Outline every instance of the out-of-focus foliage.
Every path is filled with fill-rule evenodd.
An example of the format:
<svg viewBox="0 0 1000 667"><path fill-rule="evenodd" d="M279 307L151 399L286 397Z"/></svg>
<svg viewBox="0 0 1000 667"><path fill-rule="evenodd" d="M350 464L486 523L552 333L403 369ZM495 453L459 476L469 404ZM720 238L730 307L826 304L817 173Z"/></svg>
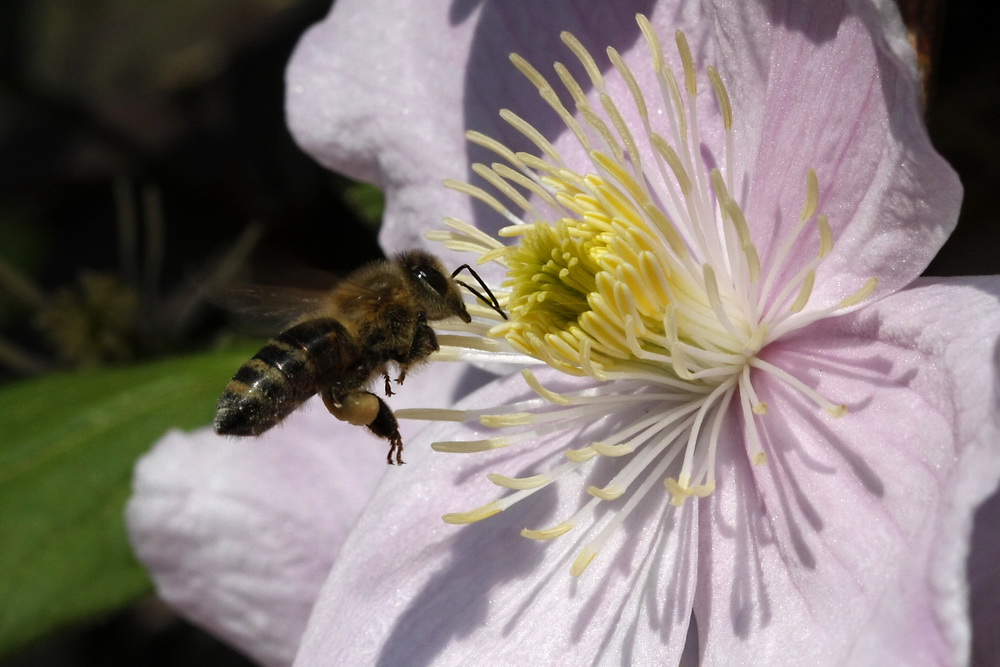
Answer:
<svg viewBox="0 0 1000 667"><path fill-rule="evenodd" d="M210 423L217 396L234 370L254 352L250 347L115 369L99 369L46 376L0 389L0 424L4 425L0 447L0 593L0 655L61 625L111 611L149 591L149 580L132 556L124 531L123 512L135 460L160 436L170 428L194 428Z"/></svg>
<svg viewBox="0 0 1000 667"><path fill-rule="evenodd" d="M178 354L213 348L232 336L227 318L209 306L213 287L230 279L254 281L248 268L265 275L303 267L338 274L380 254L373 235L382 211L380 193L363 185L355 197L352 183L321 168L295 146L284 124L284 67L302 31L328 13L331 0L4 0L0 5L0 541L0 645L5 664L143 664L185 654L182 664L233 664L201 636L189 652L164 634L179 623L162 607L151 623L148 605L109 624L99 622L149 590L148 580L129 554L122 514L135 460L168 429L208 425L221 388L252 350L184 358ZM76 628L16 654L9 652L64 625ZM170 651L140 645L170 641Z"/></svg>

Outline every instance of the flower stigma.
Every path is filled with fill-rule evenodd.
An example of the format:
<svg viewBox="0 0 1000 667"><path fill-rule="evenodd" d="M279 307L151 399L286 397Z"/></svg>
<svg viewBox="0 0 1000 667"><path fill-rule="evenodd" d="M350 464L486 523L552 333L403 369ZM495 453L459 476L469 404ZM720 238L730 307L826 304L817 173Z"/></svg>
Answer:
<svg viewBox="0 0 1000 667"><path fill-rule="evenodd" d="M544 364L564 374L584 379L566 392L544 386L531 368L521 373L534 398L481 410L398 410L399 417L479 423L502 434L479 440L434 443L435 451L480 452L522 443L542 444L552 434L579 432L609 416L599 439L571 449L548 471L523 478L490 473L489 480L512 493L472 510L444 515L448 523L471 523L492 516L601 457L621 461L617 471L601 486L588 486L586 500L575 513L552 527L522 530L523 537L548 541L583 526L586 541L570 570L580 575L623 521L656 486L663 485L673 506L714 492L716 456L721 434L725 419L741 419L747 458L757 466L767 462L756 420L768 418L768 406L753 387L756 376L769 374L835 418L848 409L815 391L807 382L759 357L767 345L818 320L835 315L867 298L878 284L873 277L834 306L809 307L819 265L835 245L827 217L818 211L821 189L814 169L802 174L802 208L797 220L763 263L744 211L745 178L734 151L735 120L729 93L715 67L707 67L707 86L700 80L684 33L675 33L681 76L678 80L664 56L660 39L645 16L637 15L658 86L649 99L617 50L607 48L608 59L628 93L615 100L594 58L570 32L561 37L582 66L593 90L591 97L566 66L554 64L563 98L543 75L517 54L510 59L567 127L590 161L584 170L567 164L557 148L528 122L506 109L499 115L537 148L537 153L516 152L486 135L471 130L466 137L502 159L494 164L475 164L472 169L511 205L479 186L451 180L445 184L488 205L511 223L499 231L506 244L453 217L428 237L506 268L506 279L495 293L510 318L505 321L484 307L470 306L478 319L458 329L467 335L442 335L440 358ZM701 129L707 108L722 131L720 156L707 156ZM617 511L597 513L599 503L618 504ZM575 115L561 99L570 96ZM698 107L711 94L711 105Z"/></svg>

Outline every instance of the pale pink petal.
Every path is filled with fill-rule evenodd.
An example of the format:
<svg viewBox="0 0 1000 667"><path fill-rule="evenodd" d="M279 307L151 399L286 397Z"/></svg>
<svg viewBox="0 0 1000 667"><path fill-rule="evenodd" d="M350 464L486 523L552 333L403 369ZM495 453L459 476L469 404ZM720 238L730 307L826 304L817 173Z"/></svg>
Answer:
<svg viewBox="0 0 1000 667"><path fill-rule="evenodd" d="M597 55L610 45L628 53L643 42L633 15L655 9L653 19L662 30L684 28L696 42L709 27L698 4L639 1L585 5L565 1L537 2L526 0L475 3L339 0L328 18L310 29L299 43L288 70L287 112L290 129L302 147L329 168L380 185L386 189L387 207L380 241L388 251L427 243L422 232L439 227L441 218L448 215L479 224L482 229L495 230L504 220L484 207L473 210L470 199L441 187L442 178L475 180L468 168L472 161L496 159L481 149L470 152L463 135L468 128L481 131L520 149L530 145L497 115L504 106L535 123L551 138L559 132L558 119L507 58L515 51L551 75L551 64L557 60L571 63L573 56L559 39L559 32L569 30ZM578 63L573 66L585 88L590 87Z"/></svg>
<svg viewBox="0 0 1000 667"><path fill-rule="evenodd" d="M344 548L322 592L296 660L296 665L339 664L587 664L604 661L638 664L677 664L686 635L696 574L693 546L697 540L696 503L663 516L669 500L662 492L631 516L581 578L572 577L568 570L585 537L583 527L557 539L555 543L531 541L518 535L522 528L546 528L570 516L582 500L578 484L556 485L482 523L468 526L447 525L440 518L445 512L471 509L504 493L485 479L487 471L526 475L545 470L577 439L597 438L602 425L596 423L585 433L562 434L537 444L473 455L430 452L426 444L443 439L476 437L470 428L436 424L421 433L407 469L387 475ZM489 405L521 395L525 390L519 374L493 383L468 399L469 404ZM542 381L558 384L553 373L541 373Z"/></svg>
<svg viewBox="0 0 1000 667"><path fill-rule="evenodd" d="M550 526L569 515L579 503L578 485L550 489L481 524L458 528L440 522L438 514L473 507L500 494L481 478L494 469L526 475L545 469L568 446L598 438L602 425L552 438L543 445L469 456L430 453L421 445L406 478L387 478L348 541L323 591L297 659L298 664L373 662L453 664L488 655L499 661L576 662L624 656L637 663L676 662L695 580L694 605L705 664L775 664L795 656L810 664L874 664L894 656L909 661L961 662L969 646L965 566L973 510L1000 478L996 400L992 385L994 352L1000 332L999 281L927 283L769 350L768 359L814 378L821 391L843 397L854 411L830 424L798 396L763 378L758 384L772 407L765 421L769 464L751 469L733 419L723 434L718 491L706 500L691 500L675 514L662 492L642 505L582 577L573 580L566 571L575 553L572 532L549 545L518 539L518 528ZM478 405L515 400L523 390L516 376L491 385L468 401ZM422 433L420 442L485 436L464 428L438 425ZM690 562L700 548L698 569Z"/></svg>
<svg viewBox="0 0 1000 667"><path fill-rule="evenodd" d="M331 169L386 188L388 195L381 242L388 252L426 244L421 231L437 223L447 209L463 214L469 210L466 198L444 189L439 182L462 165L460 77L449 67L433 67L433 62L464 63L472 33L472 21L450 23L448 2L414 3L401 0L371 4L364 0L337 1L328 19L313 27L300 39L287 72L287 114L289 126L297 141L320 162Z"/></svg>
<svg viewBox="0 0 1000 667"><path fill-rule="evenodd" d="M816 169L820 187L819 212L827 214L837 243L833 253L819 266L813 305L835 304L874 276L879 277L878 295L896 291L918 277L955 226L962 192L956 175L931 146L923 121L914 56L906 43L906 31L892 3L860 1L747 3L739 0L718 0L715 5L718 66L732 96L739 157L750 173L744 206L764 266L769 265L789 226L796 222L803 207L807 169ZM811 234L799 247L794 267L816 256L818 245Z"/></svg>
<svg viewBox="0 0 1000 667"><path fill-rule="evenodd" d="M973 513L1000 480L1000 416L997 411L996 349L1000 334L1000 279L966 279L913 287L849 316L825 321L767 350L761 357L810 381L820 393L847 404L852 411L840 419L827 418L798 393L761 374L754 383L770 410L760 421L769 463L752 468L744 452L730 449L720 461L721 482L702 517L701 588L695 604L706 664L773 664L793 660L807 664L965 664L970 642L966 572Z"/></svg>
<svg viewBox="0 0 1000 667"><path fill-rule="evenodd" d="M206 428L189 434L170 432L138 463L126 518L133 548L154 579L159 595L181 613L268 666L291 662L314 602L342 543L386 469L387 444L361 428L336 421L316 398L261 438L242 439L219 437ZM456 391L466 392L466 366L459 364L440 364L432 371L414 374L390 401L394 407L447 403ZM400 427L407 445L423 425L405 421Z"/></svg>

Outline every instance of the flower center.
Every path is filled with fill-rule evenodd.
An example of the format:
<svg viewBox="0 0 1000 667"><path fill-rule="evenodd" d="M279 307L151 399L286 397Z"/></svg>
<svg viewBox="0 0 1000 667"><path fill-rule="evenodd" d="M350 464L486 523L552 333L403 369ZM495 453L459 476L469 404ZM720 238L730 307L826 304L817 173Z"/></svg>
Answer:
<svg viewBox="0 0 1000 667"><path fill-rule="evenodd" d="M568 166L554 146L529 124L505 109L500 115L536 145L540 154L515 153L490 137L471 131L467 138L499 155L505 162L472 168L522 211L516 213L478 186L451 181L446 184L488 204L512 223L499 234L517 241L507 246L458 220L446 219L447 230L428 235L454 249L470 250L507 268L507 278L496 294L511 316L505 321L481 307L476 314L496 324L473 323L464 329L478 337L440 337L445 357L541 362L584 381L575 392L556 393L543 386L530 369L521 373L539 398L482 410L396 412L400 416L473 422L507 431L501 436L475 441L434 443L438 451L473 452L524 442L544 444L546 434L584 430L612 411L620 417L598 440L567 451L565 461L545 473L522 478L490 474L491 482L515 492L471 511L445 515L446 522L465 523L490 517L598 457L621 458L623 464L605 485L586 488L591 497L575 515L551 528L522 531L528 538L549 539L598 520L594 510L600 502L622 502L582 550L571 572L580 574L613 531L658 482L664 484L676 506L692 495L705 496L715 489L715 460L723 422L738 403L747 455L757 465L767 460L755 422L768 411L752 384L755 374L768 373L836 417L847 412L796 377L758 356L770 342L861 301L876 288L875 278L833 307L809 309L817 267L834 246L826 216L818 215L819 183L814 171L806 173L802 213L763 267L742 206L730 193L745 191L733 150L733 110L723 80L711 66L707 72L724 141L715 169L706 163L696 70L684 34L676 33L676 45L683 72L681 85L666 63L658 37L643 15L637 19L650 49L659 94L653 114L635 77L616 50L608 49L610 61L629 89L631 112L625 115L610 95L594 59L570 33L562 37L581 63L601 103L596 109L567 68L557 63L554 68L579 113L571 115L547 80L521 57L511 59L564 122L591 160L582 170ZM795 261L811 235L816 239L812 259Z"/></svg>

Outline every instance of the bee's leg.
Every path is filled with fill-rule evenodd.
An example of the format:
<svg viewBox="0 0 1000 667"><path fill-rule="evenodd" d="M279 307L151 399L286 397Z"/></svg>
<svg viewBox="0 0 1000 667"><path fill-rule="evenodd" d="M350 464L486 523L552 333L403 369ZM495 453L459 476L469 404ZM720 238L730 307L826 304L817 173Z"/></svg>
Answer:
<svg viewBox="0 0 1000 667"><path fill-rule="evenodd" d="M389 374L385 371L383 371L382 374L384 381L384 392L387 397L395 395L391 387L391 382ZM396 381L401 383L399 380Z"/></svg>
<svg viewBox="0 0 1000 667"><path fill-rule="evenodd" d="M367 426L377 419L380 411L380 399L369 392L357 391L348 393L342 396L335 396L332 390L328 388L321 392L322 399L329 412L338 419L359 426Z"/></svg>
<svg viewBox="0 0 1000 667"><path fill-rule="evenodd" d="M354 391L337 397L331 389L325 389L320 393L327 408L336 418L354 425L367 426L372 433L391 442L386 463L400 465L404 463L401 457L403 444L394 413L384 401L373 393L365 391Z"/></svg>
<svg viewBox="0 0 1000 667"><path fill-rule="evenodd" d="M399 365L400 371L396 379L397 384L402 384L405 379L408 368L413 362L423 361L432 353L440 349L434 331L427 323L425 314L421 312L414 329L414 333L409 350L393 360Z"/></svg>
<svg viewBox="0 0 1000 667"><path fill-rule="evenodd" d="M405 462L401 458L403 447L403 443L398 427L398 423L392 411L386 403L372 394L367 394L379 401L378 415L366 426L376 435L390 441L390 447L387 457L387 462L390 466L394 463L393 456L395 452L395 465L401 465Z"/></svg>

